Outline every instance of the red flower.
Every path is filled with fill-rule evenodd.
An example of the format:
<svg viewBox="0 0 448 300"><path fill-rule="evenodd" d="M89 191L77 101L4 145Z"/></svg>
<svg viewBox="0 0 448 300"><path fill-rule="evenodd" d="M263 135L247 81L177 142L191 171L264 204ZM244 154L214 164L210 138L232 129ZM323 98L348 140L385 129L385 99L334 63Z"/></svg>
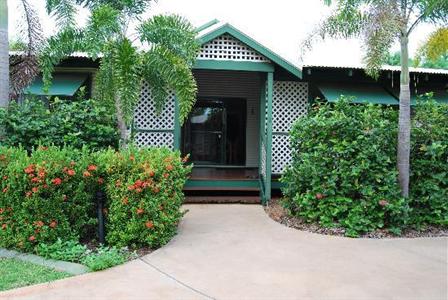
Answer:
<svg viewBox="0 0 448 300"><path fill-rule="evenodd" d="M116 180L115 185L116 187L120 187L121 185L121 181L120 180Z"/></svg>
<svg viewBox="0 0 448 300"><path fill-rule="evenodd" d="M56 178L52 180L52 183L55 185L59 185L63 182L62 181L60 178Z"/></svg>
<svg viewBox="0 0 448 300"><path fill-rule="evenodd" d="M381 199L383 200L381 200L378 202L380 206L384 207L389 204L387 200Z"/></svg>
<svg viewBox="0 0 448 300"><path fill-rule="evenodd" d="M32 242L36 240L35 236L31 236L27 239L31 242Z"/></svg>
<svg viewBox="0 0 448 300"><path fill-rule="evenodd" d="M34 165L29 165L28 167L24 169L25 173L28 174L33 173L34 171Z"/></svg>
<svg viewBox="0 0 448 300"><path fill-rule="evenodd" d="M69 176L73 176L77 173L72 169L69 169L68 171L67 169L67 173Z"/></svg>
<svg viewBox="0 0 448 300"><path fill-rule="evenodd" d="M33 193L39 192L37 191L39 190L38 187L33 187L32 190Z"/></svg>
<svg viewBox="0 0 448 300"><path fill-rule="evenodd" d="M3 175L3 180L7 180L8 178L9 177L5 175L4 177Z"/></svg>
<svg viewBox="0 0 448 300"><path fill-rule="evenodd" d="M319 193L317 193L315 197L316 197L317 200L320 200L324 198L325 196L323 194Z"/></svg>
<svg viewBox="0 0 448 300"><path fill-rule="evenodd" d="M171 165L167 165L166 168L167 171L171 171L175 168Z"/></svg>
<svg viewBox="0 0 448 300"><path fill-rule="evenodd" d="M144 210L140 208L139 207L136 211L137 214L139 215L144 213Z"/></svg>
<svg viewBox="0 0 448 300"><path fill-rule="evenodd" d="M97 181L98 181L98 185L99 183L100 185L104 183L104 179L100 177L99 177Z"/></svg>
<svg viewBox="0 0 448 300"><path fill-rule="evenodd" d="M150 229L154 227L154 225L152 221L147 221L145 224L146 228L149 228Z"/></svg>
<svg viewBox="0 0 448 300"><path fill-rule="evenodd" d="M141 193L142 191L142 189L140 188L136 188L136 190L135 190L137 193Z"/></svg>
<svg viewBox="0 0 448 300"><path fill-rule="evenodd" d="M54 220L50 222L49 227L53 228L53 229L57 227L57 222Z"/></svg>
<svg viewBox="0 0 448 300"><path fill-rule="evenodd" d="M164 178L168 178L169 176L169 174L168 173L164 173L163 176Z"/></svg>
<svg viewBox="0 0 448 300"><path fill-rule="evenodd" d="M27 193L25 194L27 198L31 197L32 193L31 191L27 191L29 192L25 192Z"/></svg>
<svg viewBox="0 0 448 300"><path fill-rule="evenodd" d="M31 180L31 182L35 183L39 182L39 178L37 177L33 177Z"/></svg>
<svg viewBox="0 0 448 300"><path fill-rule="evenodd" d="M129 201L128 202L128 197L124 197L126 198L123 198L122 202L124 205L128 205Z"/></svg>
<svg viewBox="0 0 448 300"><path fill-rule="evenodd" d="M153 177L155 174L156 173L152 170L151 169L148 173L150 177Z"/></svg>
<svg viewBox="0 0 448 300"><path fill-rule="evenodd" d="M3 189L3 193L6 193L8 191L8 187L6 187Z"/></svg>
<svg viewBox="0 0 448 300"><path fill-rule="evenodd" d="M0 208L0 213L1 215L4 211L4 209L2 208Z"/></svg>
<svg viewBox="0 0 448 300"><path fill-rule="evenodd" d="M44 171L40 171L38 174L38 177L43 178L45 177L45 172Z"/></svg>
<svg viewBox="0 0 448 300"><path fill-rule="evenodd" d="M86 170L83 174L84 177L90 177L91 175L91 173L87 171Z"/></svg>
<svg viewBox="0 0 448 300"><path fill-rule="evenodd" d="M1 228L4 230L7 228L7 224L2 224Z"/></svg>
<svg viewBox="0 0 448 300"><path fill-rule="evenodd" d="M37 227L41 227L44 226L44 222L39 220L39 221L34 222L34 223Z"/></svg>
<svg viewBox="0 0 448 300"><path fill-rule="evenodd" d="M44 189L48 188L48 186L49 185L45 184L42 186Z"/></svg>
<svg viewBox="0 0 448 300"><path fill-rule="evenodd" d="M185 163L188 161L189 157L189 155L187 155L182 158L182 162Z"/></svg>
<svg viewBox="0 0 448 300"><path fill-rule="evenodd" d="M139 179L137 180L136 180L134 184L134 188L138 188L142 186L143 182Z"/></svg>
<svg viewBox="0 0 448 300"><path fill-rule="evenodd" d="M135 158L132 154L130 157L131 162L132 161L136 160L135 159Z"/></svg>
<svg viewBox="0 0 448 300"><path fill-rule="evenodd" d="M97 170L97 167L94 165L89 165L87 169L89 171L93 171Z"/></svg>

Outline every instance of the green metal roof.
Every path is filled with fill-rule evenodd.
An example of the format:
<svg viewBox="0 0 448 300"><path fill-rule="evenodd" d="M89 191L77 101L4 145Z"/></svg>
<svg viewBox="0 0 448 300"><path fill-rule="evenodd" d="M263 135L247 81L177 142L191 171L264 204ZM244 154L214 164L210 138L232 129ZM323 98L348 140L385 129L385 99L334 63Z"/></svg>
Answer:
<svg viewBox="0 0 448 300"><path fill-rule="evenodd" d="M350 97L355 97L353 102L358 103L371 103L376 104L395 105L399 104L398 100L379 85L372 83L358 83L354 84L346 83L316 83L319 89L325 97L327 101L332 102L336 102L338 98L342 95Z"/></svg>
<svg viewBox="0 0 448 300"><path fill-rule="evenodd" d="M262 45L253 39L226 22L225 24L222 25L199 36L198 39L201 44L204 44L224 34L228 34L232 36L253 49L284 69L299 79L303 78L302 77L302 71L297 67L291 63L287 61L272 51ZM198 31L203 31L207 29L216 24L216 20L214 20L198 28Z"/></svg>
<svg viewBox="0 0 448 300"><path fill-rule="evenodd" d="M55 74L52 81L52 85L50 87L48 92L44 92L43 88L43 84L42 77L38 77L34 80L32 84L25 89L25 94L41 95L62 96L73 96L79 88L85 81L88 75L86 74L72 74Z"/></svg>

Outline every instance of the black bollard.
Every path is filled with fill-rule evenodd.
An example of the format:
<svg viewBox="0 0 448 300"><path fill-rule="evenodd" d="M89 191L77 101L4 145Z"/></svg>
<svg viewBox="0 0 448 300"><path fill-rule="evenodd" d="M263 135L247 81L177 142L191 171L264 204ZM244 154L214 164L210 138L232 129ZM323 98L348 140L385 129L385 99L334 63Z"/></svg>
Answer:
<svg viewBox="0 0 448 300"><path fill-rule="evenodd" d="M97 210L98 224L98 235L99 241L102 245L103 244L105 243L104 224L103 205L104 207L104 192L100 190L96 193Z"/></svg>

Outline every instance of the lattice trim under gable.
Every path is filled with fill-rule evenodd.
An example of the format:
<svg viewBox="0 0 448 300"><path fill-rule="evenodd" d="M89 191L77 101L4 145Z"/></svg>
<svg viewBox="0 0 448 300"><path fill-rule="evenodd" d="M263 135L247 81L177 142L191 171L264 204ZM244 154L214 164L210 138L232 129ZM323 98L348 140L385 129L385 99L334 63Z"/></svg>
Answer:
<svg viewBox="0 0 448 300"><path fill-rule="evenodd" d="M197 58L199 59L220 60L247 61L260 62L270 62L268 59L232 36L228 34L224 34L202 45L200 52Z"/></svg>

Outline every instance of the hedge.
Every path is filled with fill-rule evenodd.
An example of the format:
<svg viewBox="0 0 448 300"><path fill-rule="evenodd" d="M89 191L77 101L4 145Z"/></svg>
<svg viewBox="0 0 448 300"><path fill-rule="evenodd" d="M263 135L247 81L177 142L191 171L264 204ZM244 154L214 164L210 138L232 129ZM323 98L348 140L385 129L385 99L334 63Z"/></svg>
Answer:
<svg viewBox="0 0 448 300"><path fill-rule="evenodd" d="M373 105L355 105L345 98L334 104L317 104L308 115L297 120L291 132L292 164L285 172L281 180L285 184L283 205L294 215L300 217L309 222L318 222L324 227L344 227L348 236L355 236L380 229L384 229L399 234L403 228L431 225L448 225L448 184L448 116L447 105L439 105L429 100L419 103L413 121L412 138L411 197L406 199L400 196L396 167L397 110Z"/></svg>
<svg viewBox="0 0 448 300"><path fill-rule="evenodd" d="M157 247L164 244L175 234L178 222L182 215L180 209L183 199L182 189L191 168L184 165L179 152L174 152L164 148L138 148L130 147L119 152L111 149L92 153L85 148L79 150L72 148L51 146L38 148L30 153L22 148L0 147L0 174L1 178L0 209L0 247L15 248L25 251L32 251L39 243L52 244L59 239L84 241L96 238L96 218L95 195L98 190L104 190L108 200L104 210L107 228L106 240L110 246L144 246Z"/></svg>

